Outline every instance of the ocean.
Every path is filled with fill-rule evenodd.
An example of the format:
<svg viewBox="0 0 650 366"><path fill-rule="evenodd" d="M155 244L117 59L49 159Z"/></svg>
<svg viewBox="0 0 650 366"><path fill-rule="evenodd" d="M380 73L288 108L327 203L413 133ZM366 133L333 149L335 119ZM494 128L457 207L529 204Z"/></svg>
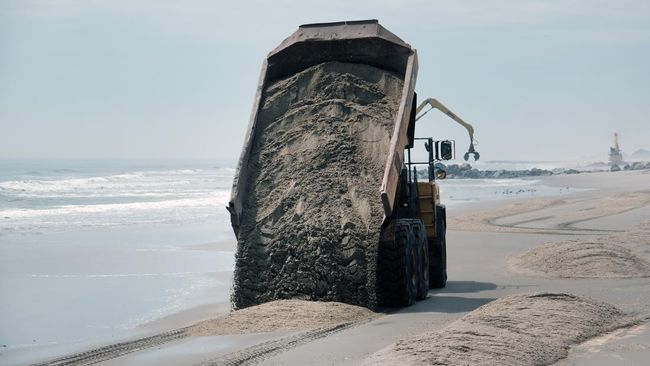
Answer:
<svg viewBox="0 0 650 366"><path fill-rule="evenodd" d="M216 250L205 245L234 239L226 209L235 170L233 164L219 164L207 161L181 161L175 162L108 160L0 160L0 365L15 354L37 356L71 351L82 346L112 341L139 334L143 324L188 309L207 304L228 303L230 283L219 274L228 273L234 268L234 250ZM451 208L468 202L561 194L563 188L543 186L538 179L487 179L483 180L447 180L440 183L443 201Z"/></svg>
<svg viewBox="0 0 650 366"><path fill-rule="evenodd" d="M0 177L0 199L1 209L0 234L66 231L71 229L163 224L176 225L186 223L209 222L226 218L225 211L219 211L214 208L227 203L234 172L234 168L190 162L170 163L156 163L117 161L6 161L2 166Z"/></svg>

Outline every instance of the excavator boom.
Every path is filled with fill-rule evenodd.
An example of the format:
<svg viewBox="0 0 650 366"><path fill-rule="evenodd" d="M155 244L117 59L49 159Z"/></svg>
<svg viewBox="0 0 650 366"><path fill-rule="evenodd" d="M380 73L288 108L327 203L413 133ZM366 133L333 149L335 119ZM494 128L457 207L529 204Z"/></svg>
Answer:
<svg viewBox="0 0 650 366"><path fill-rule="evenodd" d="M435 108L439 110L448 116L467 130L469 135L470 143L468 150L464 155L464 159L467 161L470 155L474 155L474 161L479 160L480 154L475 150L474 145L474 129L472 125L466 122L456 115L440 102L433 98L428 98L419 105L416 110L416 116L415 120L417 121L431 110ZM421 113L428 104L432 108Z"/></svg>

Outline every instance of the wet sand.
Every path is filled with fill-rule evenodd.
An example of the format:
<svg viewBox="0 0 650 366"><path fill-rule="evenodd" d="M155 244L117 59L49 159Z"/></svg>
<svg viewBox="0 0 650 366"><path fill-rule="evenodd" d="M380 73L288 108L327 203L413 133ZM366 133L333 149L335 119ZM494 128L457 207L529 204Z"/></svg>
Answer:
<svg viewBox="0 0 650 366"><path fill-rule="evenodd" d="M588 240L608 235L619 235L624 245L631 244L642 259L648 260L650 256L650 243L645 243L633 232L634 228L650 219L650 205L624 204L626 209L607 209L604 214L585 217L585 213L576 211L576 207L599 207L605 199L614 200L631 193L647 190L650 174L643 172L585 174L544 178L544 184L594 189L562 197L568 204L551 205L532 212L520 212L500 219L514 227L523 226L535 228L514 232L497 230L477 231L450 230L447 236L449 281L446 288L430 291L427 299L407 308L389 311L374 320L352 324L301 331L289 331L216 336L186 337L128 354L100 364L116 364L134 362L144 365L165 364L172 360L187 364L218 364L222 361L248 359L263 365L315 364L359 365L372 354L394 343L422 333L441 331L465 315L499 298L524 293L565 293L609 304L625 314L642 319L643 327L650 318L650 278L560 278L531 276L512 272L509 266L510 258L548 243L565 240ZM575 364L588 364L600 355L631 364L639 360L638 355L650 348L650 331L621 329L625 337L589 333L601 341L595 345L577 345L568 350L568 358L560 362ZM447 212L452 219L476 209L504 207L512 202L487 202ZM527 215L543 219L521 223L521 216ZM191 325L178 323L176 329ZM563 223L573 223L569 230ZM582 221L573 224L575 217ZM538 321L545 322L543 315Z"/></svg>

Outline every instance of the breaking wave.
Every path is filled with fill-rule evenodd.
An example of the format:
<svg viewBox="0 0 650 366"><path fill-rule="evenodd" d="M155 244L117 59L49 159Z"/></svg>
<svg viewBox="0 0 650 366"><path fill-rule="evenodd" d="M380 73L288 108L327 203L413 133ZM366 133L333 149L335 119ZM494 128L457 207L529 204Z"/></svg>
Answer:
<svg viewBox="0 0 650 366"><path fill-rule="evenodd" d="M57 170L49 176L40 173L35 180L33 173L0 182L0 233L36 231L124 225L161 223L174 224L212 220L224 221L228 219L224 207L228 202L234 169L228 168L188 169L148 170L99 175L69 170Z"/></svg>

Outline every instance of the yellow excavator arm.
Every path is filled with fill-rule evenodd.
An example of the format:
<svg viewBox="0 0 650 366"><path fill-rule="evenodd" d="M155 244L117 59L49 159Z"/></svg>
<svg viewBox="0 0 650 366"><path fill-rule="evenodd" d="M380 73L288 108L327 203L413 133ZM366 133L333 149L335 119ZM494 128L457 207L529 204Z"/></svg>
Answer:
<svg viewBox="0 0 650 366"><path fill-rule="evenodd" d="M415 120L417 121L431 110L435 108L439 110L448 116L467 130L469 135L470 143L468 150L464 156L464 160L469 160L469 156L473 155L475 161L480 159L480 154L475 150L474 145L474 129L472 125L466 122L452 112L450 110L437 100L433 98L428 98L419 105L416 110L416 116ZM431 108L421 113L428 104Z"/></svg>

